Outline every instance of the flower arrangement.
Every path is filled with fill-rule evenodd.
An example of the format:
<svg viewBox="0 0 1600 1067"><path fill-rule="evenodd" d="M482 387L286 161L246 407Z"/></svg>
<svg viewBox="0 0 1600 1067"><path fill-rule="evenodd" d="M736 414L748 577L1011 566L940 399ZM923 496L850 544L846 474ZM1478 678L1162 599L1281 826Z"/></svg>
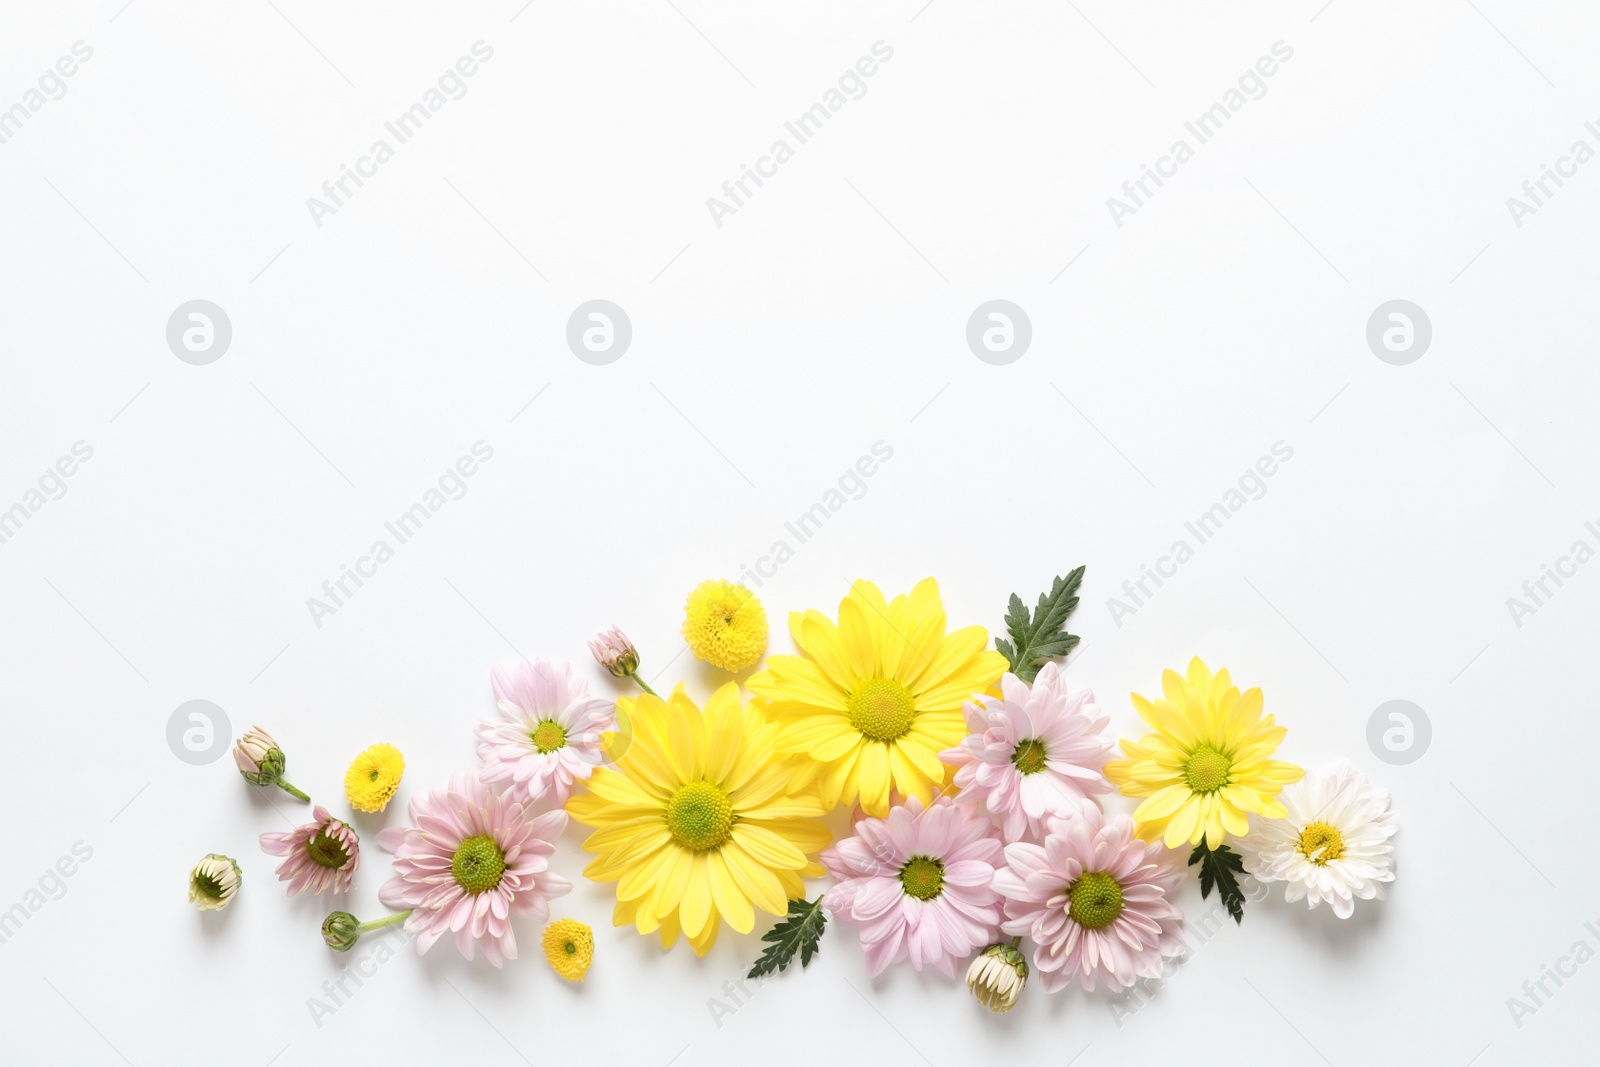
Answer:
<svg viewBox="0 0 1600 1067"><path fill-rule="evenodd" d="M1161 675L1159 697L1130 696L1147 733L1113 744L1110 714L1063 663L1080 639L1066 630L1086 569L1057 577L1031 610L1013 593L996 640L979 624L952 626L932 577L891 598L865 579L854 582L831 615L811 608L788 615L796 654L769 654L766 608L741 584L707 580L687 594L681 633L694 656L731 676L698 704L681 681L662 697L641 674L639 649L616 627L588 642L596 664L639 693L597 697L571 664L542 658L491 668L493 713L475 724L479 765L410 800L377 837L394 862L378 898L394 913L364 922L345 910L329 913L320 930L330 949L347 952L363 934L402 923L422 954L448 934L469 961L480 950L493 966L518 958L517 920L544 924L539 944L556 977L581 983L596 957L594 929L575 917L549 922L550 903L572 887L550 867L568 818L587 827L585 878L615 886L612 924L706 955L723 930L753 934L759 911L775 916L749 978L810 964L832 919L854 930L869 976L901 963L964 981L978 1003L996 1014L1013 1010L1032 976L1047 995L1069 987L1122 989L1159 974L1184 948L1178 892L1194 867L1203 899L1215 891L1237 923L1244 918L1243 876L1284 885L1284 900L1350 918L1358 901L1381 901L1394 877L1395 816L1389 795L1346 764L1313 776L1277 755L1287 736L1258 688L1243 689L1199 658ZM310 823L259 837L289 893L348 893L362 867L357 829L315 802ZM405 757L384 742L365 749L350 765L342 786L351 809L381 818L403 783ZM236 743L235 764L248 783L311 798L284 780L284 750L257 726ZM243 884L240 863L213 852L190 871L190 900L202 910L226 909ZM837 839L820 820L840 807L852 812L851 828ZM809 900L807 878L831 881Z"/></svg>

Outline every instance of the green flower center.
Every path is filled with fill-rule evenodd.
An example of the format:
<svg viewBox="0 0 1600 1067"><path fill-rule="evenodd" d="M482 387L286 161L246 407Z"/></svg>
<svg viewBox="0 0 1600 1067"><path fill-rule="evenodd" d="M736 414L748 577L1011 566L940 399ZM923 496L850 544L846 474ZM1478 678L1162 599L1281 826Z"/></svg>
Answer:
<svg viewBox="0 0 1600 1067"><path fill-rule="evenodd" d="M899 877L905 892L909 895L921 901L930 901L942 894L944 867L943 863L940 859L923 856L913 856L900 870Z"/></svg>
<svg viewBox="0 0 1600 1067"><path fill-rule="evenodd" d="M1123 909L1122 887L1106 872L1087 872L1068 889L1070 918L1081 926L1091 929L1100 929L1109 925L1119 916Z"/></svg>
<svg viewBox="0 0 1600 1067"><path fill-rule="evenodd" d="M1029 739L1018 743L1011 760L1022 775L1036 774L1044 768L1046 757L1044 746L1038 739Z"/></svg>
<svg viewBox="0 0 1600 1067"><path fill-rule="evenodd" d="M1313 822L1304 827L1295 850L1304 856L1311 862L1319 866L1325 866L1328 862L1341 859L1345 852L1345 844L1342 835L1338 829L1328 824L1320 822Z"/></svg>
<svg viewBox="0 0 1600 1067"><path fill-rule="evenodd" d="M675 842L685 848L697 851L706 851L718 848L728 839L735 818L730 798L724 791L708 782L696 781L680 786L668 801L665 813L667 827Z"/></svg>
<svg viewBox="0 0 1600 1067"><path fill-rule="evenodd" d="M195 873L191 883L200 895L208 899L220 899L223 895L223 888L220 881L214 876L204 873Z"/></svg>
<svg viewBox="0 0 1600 1067"><path fill-rule="evenodd" d="M571 956L575 956L578 950L576 944L570 940L563 943L562 948L566 955Z"/></svg>
<svg viewBox="0 0 1600 1067"><path fill-rule="evenodd" d="M849 720L852 726L867 738L882 742L890 742L904 735L910 728L914 715L913 695L899 682L886 678L874 678L861 683L851 695L847 708Z"/></svg>
<svg viewBox="0 0 1600 1067"><path fill-rule="evenodd" d="M1224 753L1209 745L1202 744L1193 751L1184 767L1183 774L1191 790L1197 793L1212 793L1228 784L1232 760Z"/></svg>
<svg viewBox="0 0 1600 1067"><path fill-rule="evenodd" d="M542 755L565 747L567 740L566 730L558 723L552 720L543 720L538 723L531 736L532 743Z"/></svg>
<svg viewBox="0 0 1600 1067"><path fill-rule="evenodd" d="M323 867L337 870L343 868L349 860L349 854L343 843L326 829L322 829L308 842L307 851L312 861Z"/></svg>
<svg viewBox="0 0 1600 1067"><path fill-rule="evenodd" d="M497 887L506 869L504 854L494 840L486 835L476 835L463 841L454 854L452 862L452 873L458 885L474 896Z"/></svg>

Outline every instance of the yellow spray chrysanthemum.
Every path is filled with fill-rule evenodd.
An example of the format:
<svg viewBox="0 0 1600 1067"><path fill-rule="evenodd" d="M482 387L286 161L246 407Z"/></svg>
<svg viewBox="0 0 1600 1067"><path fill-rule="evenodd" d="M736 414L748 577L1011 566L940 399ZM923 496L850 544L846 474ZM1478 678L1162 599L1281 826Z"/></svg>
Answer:
<svg viewBox="0 0 1600 1067"><path fill-rule="evenodd" d="M355 809L369 813L383 811L397 790L405 767L403 755L395 748L385 742L371 746L358 755L347 771L344 782L346 797Z"/></svg>
<svg viewBox="0 0 1600 1067"><path fill-rule="evenodd" d="M1107 761L1103 773L1129 797L1145 798L1134 813L1138 834L1149 841L1159 837L1169 849L1204 841L1208 849L1220 848L1229 833L1239 837L1249 831L1248 813L1279 819L1288 813L1277 797L1284 786L1300 780L1305 773L1299 766L1270 758L1287 732L1269 715L1262 717L1263 697L1259 687L1241 693L1225 669L1213 674L1199 658L1192 659L1185 677L1169 669L1163 673L1163 697L1152 702L1134 693L1131 698L1141 718L1155 731L1138 742L1122 739L1121 748L1127 759Z"/></svg>
<svg viewBox="0 0 1600 1067"><path fill-rule="evenodd" d="M551 968L560 976L568 981L582 981L593 960L594 946L592 931L588 925L573 919L563 919L547 925L542 938L542 946Z"/></svg>
<svg viewBox="0 0 1600 1067"><path fill-rule="evenodd" d="M768 639L768 625L765 610L751 591L744 586L721 580L708 580L696 587L688 596L682 635L696 657L719 668L735 672L751 666L760 659Z"/></svg>
<svg viewBox="0 0 1600 1067"><path fill-rule="evenodd" d="M632 723L628 734L607 733L605 743L613 765L596 768L587 783L589 793L570 798L565 809L580 822L595 828L582 847L596 856L583 873L597 882L618 882L614 921L619 926L634 924L642 935L658 930L663 948L673 945L681 932L701 957L709 951L723 919L740 934L752 931L755 907L782 916L789 900L805 895L802 879L824 873L812 857L830 842L829 832L813 819L825 812L815 793L791 791L792 768L775 751L779 725L767 719L761 700L742 708L738 686L731 681L718 689L701 711L678 685L665 701L651 695L618 699L619 720Z"/></svg>
<svg viewBox="0 0 1600 1067"><path fill-rule="evenodd" d="M790 632L805 656L771 656L766 669L748 680L749 690L771 700L773 713L784 726L780 751L805 755L795 784L815 784L825 805L859 803L870 816L884 817L890 807L891 792L930 803L935 789L943 785L948 770L937 754L958 744L968 732L961 709L966 700L995 686L1008 664L999 652L988 649L988 633L977 625L948 633L937 583L929 577L889 603L871 582L857 581L839 607L838 625L816 610L790 614Z"/></svg>

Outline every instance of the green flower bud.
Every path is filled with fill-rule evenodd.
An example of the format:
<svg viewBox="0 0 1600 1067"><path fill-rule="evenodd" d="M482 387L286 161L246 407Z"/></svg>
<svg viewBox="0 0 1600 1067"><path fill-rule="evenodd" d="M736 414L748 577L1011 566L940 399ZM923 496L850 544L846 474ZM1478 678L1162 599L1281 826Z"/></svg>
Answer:
<svg viewBox="0 0 1600 1067"><path fill-rule="evenodd" d="M342 952L349 951L355 944L361 935L361 924L357 917L348 912L336 911L329 914L324 921L321 928L323 937L328 946L335 951Z"/></svg>

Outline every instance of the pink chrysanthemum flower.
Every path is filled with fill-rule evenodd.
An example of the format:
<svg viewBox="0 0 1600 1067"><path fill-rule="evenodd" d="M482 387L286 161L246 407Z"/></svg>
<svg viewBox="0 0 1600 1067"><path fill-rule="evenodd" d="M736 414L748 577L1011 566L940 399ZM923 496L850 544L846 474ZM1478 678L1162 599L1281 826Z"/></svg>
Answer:
<svg viewBox="0 0 1600 1067"><path fill-rule="evenodd" d="M1185 947L1179 931L1183 916L1170 900L1183 875L1171 853L1158 842L1147 843L1135 837L1133 820L1124 814L1105 819L1098 809L1088 809L1072 818L1048 820L1043 844L1015 843L1005 847L1006 866L997 872L993 885L1005 897L1006 933L1029 935L1037 944L1033 963L1045 991L1055 991L1076 979L1091 992L1102 978L1112 988L1126 988L1142 977L1159 977L1164 959L1181 955Z"/></svg>
<svg viewBox="0 0 1600 1067"><path fill-rule="evenodd" d="M577 780L587 780L601 758L600 734L614 728L615 717L613 701L588 697L585 682L574 677L570 664L539 659L530 664L525 659L509 670L496 666L492 671L492 683L500 717L479 722L475 731L480 740L478 754L483 763L480 775L483 782L504 783L507 798L529 807L534 801L547 798L555 807L565 803Z"/></svg>
<svg viewBox="0 0 1600 1067"><path fill-rule="evenodd" d="M359 864L359 843L357 835L349 825L333 817L324 807L317 805L313 811L314 820L286 833L265 833L260 836L261 849L268 854L285 858L277 869L279 879L289 883L287 893L292 896L307 889L317 896L329 889L334 893L348 892Z"/></svg>
<svg viewBox="0 0 1600 1067"><path fill-rule="evenodd" d="M1056 662L1043 666L1031 686L1010 672L1001 677L1002 699L984 696L968 701L963 707L970 733L959 746L940 752L942 762L958 768L953 783L960 789L956 804L982 808L999 820L1005 842L1042 835L1047 817L1070 815L1100 805L1096 795L1112 791L1101 770L1113 743L1101 734L1109 720L1095 703L1092 691L1069 692Z"/></svg>
<svg viewBox="0 0 1600 1067"><path fill-rule="evenodd" d="M826 906L838 920L858 926L869 974L876 976L890 964L908 958L918 971L926 964L952 978L961 960L994 940L1000 919L1000 900L991 884L1002 858L1001 847L991 820L955 806L944 796L925 809L914 796L890 811L885 819L863 818L855 824L855 835L822 852L821 859L838 883L826 892Z"/></svg>
<svg viewBox="0 0 1600 1067"><path fill-rule="evenodd" d="M379 890L380 901L391 908L411 909L405 929L417 935L418 955L425 954L444 933L453 931L459 952L471 961L477 943L495 966L518 955L510 917L531 918L540 923L547 921L549 900L571 891L569 881L549 871L549 859L568 816L560 809L531 820L522 804L497 794L473 773L454 777L449 785L409 801L410 826L386 828L379 835L379 845L395 854L394 875Z"/></svg>

